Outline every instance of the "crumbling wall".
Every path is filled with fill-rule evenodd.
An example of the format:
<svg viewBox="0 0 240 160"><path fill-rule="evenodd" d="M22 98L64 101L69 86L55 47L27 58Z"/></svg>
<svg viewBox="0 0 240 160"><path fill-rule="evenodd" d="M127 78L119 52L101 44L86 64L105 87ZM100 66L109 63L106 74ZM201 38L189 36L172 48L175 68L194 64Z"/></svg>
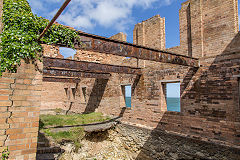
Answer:
<svg viewBox="0 0 240 160"><path fill-rule="evenodd" d="M147 126L153 129L160 129L198 139L231 145L240 145L239 134L239 109L239 72L240 60L239 62L240 45L239 34L236 34L236 11L237 5L235 0L221 1L188 1L182 5L180 12L180 24L181 46L173 49L181 52L194 57L202 57L200 60L200 68L191 68L186 66L182 66L127 58L100 53L81 50L78 50L75 56L76 60L90 61L107 64L123 65L143 68L141 76L123 74L111 73L111 78L107 80L93 79L88 79L82 78L78 85L79 93L72 106L72 111L79 112L85 112L98 111L110 115L122 117L121 120L132 125L143 126ZM42 101L45 105L44 108L52 108L54 103L54 94L58 102L65 108L62 102L67 98L64 88L69 88L70 93L76 84L55 84L44 82L44 89ZM181 81L181 112L171 112L167 111L163 82L169 80ZM125 106L122 86L130 84L132 87L132 107L126 109ZM144 23L140 23L135 29L134 34L139 33L139 42L144 43ZM86 99L81 93L82 87L86 87ZM226 10L225 16L217 10ZM85 98L85 104L81 104L81 97ZM209 10L203 9L205 5ZM194 14L199 13L200 17ZM48 100L48 95L52 96ZM68 104L73 100L68 100Z"/></svg>
<svg viewBox="0 0 240 160"><path fill-rule="evenodd" d="M17 73L9 73L5 72L1 78L0 76L0 107L1 113L0 123L1 121L0 130L1 135L0 142L0 147L1 151L8 147L10 154L10 159L14 160L31 159L33 160L36 159L37 142L39 121L39 116L41 101L41 93L42 75L40 72L41 68L41 64L35 64L22 62L20 67L18 69Z"/></svg>
<svg viewBox="0 0 240 160"><path fill-rule="evenodd" d="M194 140L186 137L168 133L161 130L150 130L146 128L137 127L129 125L123 124L119 124L116 128L117 133L126 149L133 152L137 156L133 158L138 160L145 159L229 159L236 160L240 158L240 155L237 148L232 148L206 142L198 140Z"/></svg>
<svg viewBox="0 0 240 160"><path fill-rule="evenodd" d="M215 1L207 0L188 0L182 4L182 7L179 12L180 26L180 45L182 48L182 50L186 50L185 56L187 53L187 55L200 58L201 57L215 56L221 54L237 33L239 29L238 18L238 0L219 0Z"/></svg>
<svg viewBox="0 0 240 160"><path fill-rule="evenodd" d="M162 18L158 15L155 16L141 23L136 24L134 28L133 35L133 43L139 45L145 46L151 48L163 50L165 49L166 42L165 35L165 18Z"/></svg>
<svg viewBox="0 0 240 160"><path fill-rule="evenodd" d="M121 41L125 41L126 43L127 39L127 35L121 32L117 34L110 37L110 39L113 39Z"/></svg>

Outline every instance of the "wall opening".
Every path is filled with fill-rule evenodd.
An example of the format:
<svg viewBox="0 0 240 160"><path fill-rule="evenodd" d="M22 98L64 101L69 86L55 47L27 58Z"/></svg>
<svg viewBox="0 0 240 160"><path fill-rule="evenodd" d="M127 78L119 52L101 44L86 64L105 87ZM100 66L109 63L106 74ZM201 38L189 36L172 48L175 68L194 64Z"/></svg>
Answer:
<svg viewBox="0 0 240 160"><path fill-rule="evenodd" d="M75 50L71 48L63 47L59 47L59 51L62 56L64 56L65 59L74 59L74 55L76 54L76 50Z"/></svg>
<svg viewBox="0 0 240 160"><path fill-rule="evenodd" d="M86 96L87 90L87 88L86 87L82 87L81 90L82 90L81 93L81 103L86 103L87 101L87 96L86 98L87 94Z"/></svg>
<svg viewBox="0 0 240 160"><path fill-rule="evenodd" d="M240 78L238 78L238 97L239 109L240 107Z"/></svg>
<svg viewBox="0 0 240 160"><path fill-rule="evenodd" d="M179 111L181 111L180 98L180 84L179 82L177 83L166 83L166 97L167 107L167 111L181 112Z"/></svg>
<svg viewBox="0 0 240 160"><path fill-rule="evenodd" d="M123 85L122 87L123 93L125 104L125 105L127 108L131 108L132 104L131 105L132 93L132 86L130 85Z"/></svg>

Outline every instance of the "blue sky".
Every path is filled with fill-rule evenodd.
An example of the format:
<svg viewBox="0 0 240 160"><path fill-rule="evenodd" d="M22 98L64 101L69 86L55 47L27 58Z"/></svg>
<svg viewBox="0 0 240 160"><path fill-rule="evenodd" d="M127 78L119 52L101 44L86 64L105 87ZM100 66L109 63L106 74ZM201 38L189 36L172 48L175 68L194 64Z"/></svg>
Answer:
<svg viewBox="0 0 240 160"><path fill-rule="evenodd" d="M179 17L178 12L181 7L181 3L187 0L72 0L69 5L57 21L60 23L71 26L79 30L85 31L85 32L102 36L109 37L120 32L123 32L127 34L127 41L132 43L133 31L134 25L155 15L158 14L162 17L166 17L166 47L168 48L179 45ZM65 0L28 0L31 6L34 13L38 15L46 18L51 19L57 11L61 6Z"/></svg>
<svg viewBox="0 0 240 160"><path fill-rule="evenodd" d="M62 14L57 21L60 23L71 26L79 30L85 31L85 32L102 36L109 37L120 32L123 32L127 34L127 41L132 43L134 25L155 15L158 14L162 17L166 17L166 47L168 48L176 46L180 44L179 37L179 17L178 12L181 7L181 3L185 2L187 0L72 0L69 5ZM57 11L61 6L65 0L28 0L31 6L34 13L38 15L46 18L51 19Z"/></svg>
<svg viewBox="0 0 240 160"><path fill-rule="evenodd" d="M168 83L167 86L167 97L171 97L178 98L180 97L180 83Z"/></svg>

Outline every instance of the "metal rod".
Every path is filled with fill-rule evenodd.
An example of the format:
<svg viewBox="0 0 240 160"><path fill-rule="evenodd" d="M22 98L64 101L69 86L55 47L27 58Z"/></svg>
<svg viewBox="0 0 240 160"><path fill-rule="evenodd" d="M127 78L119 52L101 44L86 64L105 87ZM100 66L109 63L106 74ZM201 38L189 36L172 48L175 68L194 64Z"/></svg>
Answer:
<svg viewBox="0 0 240 160"><path fill-rule="evenodd" d="M40 41L41 39L45 34L48 30L53 24L56 20L61 14L70 2L72 0L65 0L64 4L63 4L56 14L45 29L43 31L40 35L38 39L36 40Z"/></svg>

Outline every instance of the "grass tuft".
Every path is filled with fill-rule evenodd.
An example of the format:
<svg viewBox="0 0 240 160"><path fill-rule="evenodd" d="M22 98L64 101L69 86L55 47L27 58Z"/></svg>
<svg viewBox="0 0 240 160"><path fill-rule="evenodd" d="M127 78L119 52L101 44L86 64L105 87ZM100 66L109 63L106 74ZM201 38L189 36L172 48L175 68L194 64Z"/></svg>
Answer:
<svg viewBox="0 0 240 160"><path fill-rule="evenodd" d="M94 112L94 113L87 114L83 114L65 115L40 115L40 127L42 128L49 127L64 126L79 125L92 123L101 122L108 120L111 118L103 116L102 113L98 113Z"/></svg>
<svg viewBox="0 0 240 160"><path fill-rule="evenodd" d="M69 131L66 131L52 132L50 128L46 129L48 127L66 126L77 125L88 124L92 123L101 122L108 120L111 118L103 116L102 113L97 113L93 112L95 113L85 114L63 115L40 115L40 122L39 126L40 130L44 132L46 135L51 137L58 143L69 142L73 142L75 146L75 152L77 152L82 146L81 141L85 135L84 130L82 127L78 127L70 129Z"/></svg>

